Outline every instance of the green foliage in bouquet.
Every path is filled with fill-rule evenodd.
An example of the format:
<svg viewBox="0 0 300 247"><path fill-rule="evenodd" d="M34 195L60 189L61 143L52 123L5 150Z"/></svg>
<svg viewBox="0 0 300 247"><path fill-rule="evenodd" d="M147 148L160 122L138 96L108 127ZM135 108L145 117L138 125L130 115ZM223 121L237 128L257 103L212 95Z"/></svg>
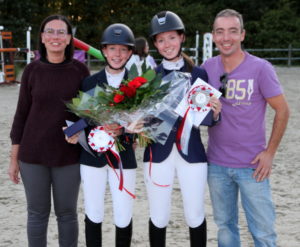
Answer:
<svg viewBox="0 0 300 247"><path fill-rule="evenodd" d="M117 122L114 119L114 114L120 114L124 113L129 114L133 114L137 111L156 103L165 96L170 85L170 82L162 82L162 74L157 74L154 70L146 68L145 62L142 67L142 75L138 76L136 65L133 65L130 69L128 75L128 79L122 81L119 88L115 88L105 84L105 88L98 86L88 92L84 92L80 91L78 96L69 103L67 103L67 107L78 116L89 120L96 125L104 125ZM147 146L151 141L151 137L146 134L148 133L141 133L137 134L140 146Z"/></svg>
<svg viewBox="0 0 300 247"><path fill-rule="evenodd" d="M112 114L119 113L123 111L129 113L137 110L157 102L166 95L170 82L162 84L162 75L157 73L151 69L146 69L144 65L142 68L143 72L141 76L138 76L137 68L133 64L128 74L128 79L122 81L119 88L117 89L105 84L105 88L97 86L93 89L93 93L85 92L80 91L78 97L72 99L72 102L67 103L67 107L74 113L80 117L89 119L98 124L108 122L111 118Z"/></svg>

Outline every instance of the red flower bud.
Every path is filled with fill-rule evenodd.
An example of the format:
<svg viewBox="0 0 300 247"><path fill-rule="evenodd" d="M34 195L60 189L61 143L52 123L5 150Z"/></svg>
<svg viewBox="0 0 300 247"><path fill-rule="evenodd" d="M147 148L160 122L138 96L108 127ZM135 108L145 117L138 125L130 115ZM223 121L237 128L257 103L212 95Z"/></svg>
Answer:
<svg viewBox="0 0 300 247"><path fill-rule="evenodd" d="M113 101L116 103L119 103L123 101L125 97L124 96L124 95L119 94L115 94L114 99L113 97Z"/></svg>
<svg viewBox="0 0 300 247"><path fill-rule="evenodd" d="M128 97L129 98L130 98L134 97L136 93L136 89L133 87L125 86L121 86L120 89L120 91L124 93L124 95Z"/></svg>
<svg viewBox="0 0 300 247"><path fill-rule="evenodd" d="M146 83L148 81L143 77L136 77L137 80L142 84Z"/></svg>
<svg viewBox="0 0 300 247"><path fill-rule="evenodd" d="M128 83L128 87L135 88L136 89L140 87L141 85L141 83L135 80L133 80Z"/></svg>
<svg viewBox="0 0 300 247"><path fill-rule="evenodd" d="M143 84L147 82L147 80L145 78L141 77L137 77L135 78L131 81L128 83L128 86L136 89L143 85Z"/></svg>

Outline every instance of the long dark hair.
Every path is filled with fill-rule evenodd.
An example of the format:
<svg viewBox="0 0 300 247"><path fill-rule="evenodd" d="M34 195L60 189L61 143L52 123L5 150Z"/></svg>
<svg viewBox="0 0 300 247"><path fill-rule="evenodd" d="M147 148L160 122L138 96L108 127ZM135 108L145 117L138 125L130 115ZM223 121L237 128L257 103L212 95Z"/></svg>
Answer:
<svg viewBox="0 0 300 247"><path fill-rule="evenodd" d="M38 48L41 58L46 59L47 55L46 47L45 46L42 42L42 34L47 23L53 20L60 20L66 23L67 27L67 31L70 36L71 34L71 39L69 44L66 46L65 53L66 60L71 60L73 57L74 52L73 37L72 30L72 26L70 22L65 16L56 14L46 17L42 22L39 30L38 39Z"/></svg>
<svg viewBox="0 0 300 247"><path fill-rule="evenodd" d="M187 72L190 72L191 73L193 69L193 68L195 65L194 61L185 53L183 52L181 52L181 54L184 60L187 67L185 68L187 68Z"/></svg>
<svg viewBox="0 0 300 247"><path fill-rule="evenodd" d="M139 37L135 39L135 45L134 54L140 55L139 56L140 58L144 58L147 57L148 53L145 53L145 48L147 44L147 42L146 38L142 37Z"/></svg>
<svg viewBox="0 0 300 247"><path fill-rule="evenodd" d="M181 46L180 51L181 49L181 54L185 62L186 68L188 70L186 71L191 73L193 69L193 68L195 65L194 61L184 52L182 50L183 43L181 43ZM182 30L177 30L177 32L179 35L183 34L184 36L184 41L185 39L185 32Z"/></svg>

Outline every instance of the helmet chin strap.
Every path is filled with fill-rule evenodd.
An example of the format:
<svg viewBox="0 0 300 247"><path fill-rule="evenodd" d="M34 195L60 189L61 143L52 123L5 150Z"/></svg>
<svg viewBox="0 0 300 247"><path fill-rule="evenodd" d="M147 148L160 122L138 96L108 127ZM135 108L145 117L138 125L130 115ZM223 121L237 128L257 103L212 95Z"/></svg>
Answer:
<svg viewBox="0 0 300 247"><path fill-rule="evenodd" d="M175 57L171 58L167 59L169 58L163 57L163 58L168 61L172 61L174 59L178 57L179 59L181 56L181 55L183 43L181 43L180 48L177 55Z"/></svg>
<svg viewBox="0 0 300 247"><path fill-rule="evenodd" d="M106 58L106 56L104 56L106 62L110 69L111 68L113 70L117 70L115 71L119 70L123 70L125 67L130 58L131 58L132 54L131 55L127 60L122 66L118 68L114 68L108 61Z"/></svg>
<svg viewBox="0 0 300 247"><path fill-rule="evenodd" d="M178 54L174 57L173 58L169 58L163 57L164 59L168 61L172 61L174 59L178 57L178 59L181 55L181 49Z"/></svg>
<svg viewBox="0 0 300 247"><path fill-rule="evenodd" d="M110 69L118 71L119 70L123 70L126 65L126 63L120 67L119 68L115 68L111 66L111 64L107 61L106 61L108 66L109 66Z"/></svg>

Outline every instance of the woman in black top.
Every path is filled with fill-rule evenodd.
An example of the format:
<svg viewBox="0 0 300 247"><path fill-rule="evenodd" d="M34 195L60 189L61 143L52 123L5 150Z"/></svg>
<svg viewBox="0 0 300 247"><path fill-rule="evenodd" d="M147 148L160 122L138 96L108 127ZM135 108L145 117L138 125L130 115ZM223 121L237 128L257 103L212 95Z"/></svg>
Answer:
<svg viewBox="0 0 300 247"><path fill-rule="evenodd" d="M35 247L42 247L47 246L47 229L51 205L51 192L53 195L54 209L57 220L58 230L59 246L77 246L78 233L77 204L80 182L80 169L79 162L80 148L66 142L62 129L66 120L74 121L78 118L69 112L64 104L76 96L83 79L90 75L86 66L73 58L72 26L65 16L55 15L48 17L42 22L39 33L39 50L41 58L27 65L23 72L18 103L11 131L12 149L9 170L10 179L15 183L19 183L19 171L20 171L26 194L28 217L27 228L28 246Z"/></svg>

